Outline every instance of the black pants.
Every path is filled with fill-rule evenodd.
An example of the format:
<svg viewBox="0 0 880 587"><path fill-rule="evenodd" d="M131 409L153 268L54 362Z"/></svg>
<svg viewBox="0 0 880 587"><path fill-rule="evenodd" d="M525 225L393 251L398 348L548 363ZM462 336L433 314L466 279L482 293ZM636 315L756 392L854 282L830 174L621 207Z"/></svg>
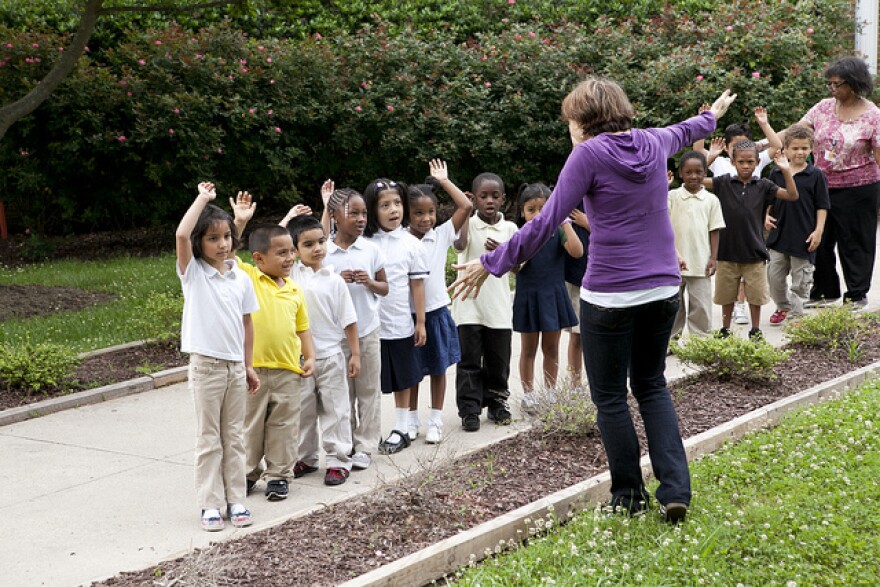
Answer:
<svg viewBox="0 0 880 587"><path fill-rule="evenodd" d="M875 259L878 195L880 191L880 182L869 185L829 190L831 208L828 212L823 238L817 250L813 285L810 295L811 299L835 299L841 296L840 280L836 268L835 245L839 255L847 290L843 299L852 301L864 299L870 288Z"/></svg>
<svg viewBox="0 0 880 587"><path fill-rule="evenodd" d="M468 324L457 326L461 350L461 359L457 366L456 377L456 397L459 416L463 417L470 414L480 414L483 407L494 408L504 406L509 395L508 380L510 369L511 345L512 329L494 329L479 325Z"/></svg>

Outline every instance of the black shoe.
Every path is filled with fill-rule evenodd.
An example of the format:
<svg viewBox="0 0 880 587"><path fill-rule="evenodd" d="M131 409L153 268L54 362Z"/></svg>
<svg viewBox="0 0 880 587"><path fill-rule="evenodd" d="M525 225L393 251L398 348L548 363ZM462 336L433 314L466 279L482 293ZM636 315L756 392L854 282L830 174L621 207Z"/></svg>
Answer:
<svg viewBox="0 0 880 587"><path fill-rule="evenodd" d="M305 475L318 471L318 467L309 465L304 462L300 460L297 460L293 468L294 478L300 478Z"/></svg>
<svg viewBox="0 0 880 587"><path fill-rule="evenodd" d="M730 328L727 328L723 327L719 329L717 333L717 337L720 338L725 339L730 337L731 333L729 329Z"/></svg>
<svg viewBox="0 0 880 587"><path fill-rule="evenodd" d="M764 339L762 331L758 328L752 328L748 334L749 339L755 341Z"/></svg>
<svg viewBox="0 0 880 587"><path fill-rule="evenodd" d="M487 411L487 416L489 420L499 425L509 425L512 421L512 416L505 404L494 408L490 407Z"/></svg>
<svg viewBox="0 0 880 587"><path fill-rule="evenodd" d="M666 522L674 525L684 520L688 511L688 504L671 502L660 506L660 512Z"/></svg>
<svg viewBox="0 0 880 587"><path fill-rule="evenodd" d="M616 515L625 515L631 517L635 517L643 515L648 510L648 501L645 499L631 499L628 497L613 497L611 501L603 507L603 511Z"/></svg>
<svg viewBox="0 0 880 587"><path fill-rule="evenodd" d="M389 438L395 434L401 439L396 442L391 442L387 439L382 441L379 446L379 450L380 454L387 455L395 454L410 446L411 442L407 433L396 430L392 430L392 432L389 436Z"/></svg>
<svg viewBox="0 0 880 587"><path fill-rule="evenodd" d="M277 479L268 481L267 486L265 491L265 495L269 501L280 501L286 499L288 495L288 482L284 480Z"/></svg>
<svg viewBox="0 0 880 587"><path fill-rule="evenodd" d="M464 431L469 432L474 432L479 431L481 426L480 417L478 414L468 414L462 418L462 427Z"/></svg>
<svg viewBox="0 0 880 587"><path fill-rule="evenodd" d="M256 481L253 481L249 479L246 479L246 495L249 495L253 490L256 484Z"/></svg>

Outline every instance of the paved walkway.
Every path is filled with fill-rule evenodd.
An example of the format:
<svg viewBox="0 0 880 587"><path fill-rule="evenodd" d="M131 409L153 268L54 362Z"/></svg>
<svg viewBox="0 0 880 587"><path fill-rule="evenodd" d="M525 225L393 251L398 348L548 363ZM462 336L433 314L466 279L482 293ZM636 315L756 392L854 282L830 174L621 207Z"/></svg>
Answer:
<svg viewBox="0 0 880 587"><path fill-rule="evenodd" d="M67 411L0 428L0 502L6 510L0 535L0 583L9 587L40 585L60 586L85 584L123 571L144 568L199 547L273 525L291 517L369 491L421 467L430 460L451 458L496 442L524 428L522 420L504 428L484 421L479 433L462 433L454 402L454 368L449 373L444 423L446 438L438 448L426 445L421 437L412 447L393 457L377 456L371 469L353 473L346 484L332 488L323 485L323 472L294 481L287 501L269 503L258 490L246 501L256 520L253 528L208 534L199 529L193 480L194 412L184 383L128 397ZM521 388L517 378L518 340L515 335L511 382L513 416L520 417ZM765 305L762 327L771 343L781 343L782 331L766 323L773 308ZM880 271L876 271L869 308L880 308ZM383 401L383 432L393 420L392 401ZM670 359L666 375L672 379L685 372L675 359ZM423 420L427 412L428 390L422 389ZM748 326L736 327L738 336L744 336ZM715 325L721 324L716 307Z"/></svg>

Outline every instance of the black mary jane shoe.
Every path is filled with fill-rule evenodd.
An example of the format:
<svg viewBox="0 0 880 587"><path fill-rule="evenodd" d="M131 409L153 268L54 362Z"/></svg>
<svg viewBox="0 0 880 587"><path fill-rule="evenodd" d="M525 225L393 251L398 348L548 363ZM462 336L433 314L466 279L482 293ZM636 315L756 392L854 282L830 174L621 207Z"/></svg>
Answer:
<svg viewBox="0 0 880 587"><path fill-rule="evenodd" d="M389 438L395 434L399 436L400 440L397 442L389 442L387 439L382 441L379 446L379 450L380 454L387 455L395 454L410 446L411 442L407 433L395 429L390 433Z"/></svg>

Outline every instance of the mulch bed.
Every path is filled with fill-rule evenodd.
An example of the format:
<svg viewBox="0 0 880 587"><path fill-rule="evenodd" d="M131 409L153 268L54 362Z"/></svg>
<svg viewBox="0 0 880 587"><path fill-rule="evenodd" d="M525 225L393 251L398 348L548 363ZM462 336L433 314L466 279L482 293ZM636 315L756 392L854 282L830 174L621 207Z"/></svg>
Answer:
<svg viewBox="0 0 880 587"><path fill-rule="evenodd" d="M114 300L118 297L112 294L83 290L77 288L62 286L20 285L0 285L0 321L14 318L21 319L50 314L55 312L80 310L90 306Z"/></svg>
<svg viewBox="0 0 880 587"><path fill-rule="evenodd" d="M215 567L234 561L223 574L224 584L271 586L337 584L426 547L448 537L600 473L607 467L598 432L589 429L581 436L548 436L535 428L451 463L432 464L421 474L347 502L335 504L307 516L287 521L279 526L214 546L203 565ZM844 352L833 353L825 349L791 347L792 357L778 368L775 381L742 385L734 381L722 382L700 374L681 381L672 390L684 437L692 436L767 404L880 359L880 333L876 329L863 339L860 361L850 364ZM154 568L110 578L104 585L156 585L157 575ZM192 559L179 559L158 565L168 580L193 571ZM641 438L641 419L632 405Z"/></svg>

